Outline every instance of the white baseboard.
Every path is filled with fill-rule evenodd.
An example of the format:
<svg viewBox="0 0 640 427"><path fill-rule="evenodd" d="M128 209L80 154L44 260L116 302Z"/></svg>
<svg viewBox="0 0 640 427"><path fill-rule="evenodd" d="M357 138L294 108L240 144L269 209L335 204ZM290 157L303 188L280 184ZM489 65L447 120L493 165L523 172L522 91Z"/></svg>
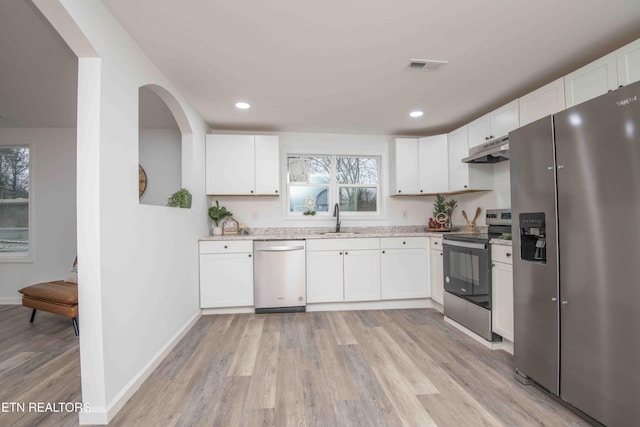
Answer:
<svg viewBox="0 0 640 427"><path fill-rule="evenodd" d="M223 314L236 314L255 313L255 307L225 307L221 308L206 308L202 309L202 315Z"/></svg>
<svg viewBox="0 0 640 427"><path fill-rule="evenodd" d="M157 353L137 375L132 378L129 382L114 398L108 405L107 408L102 407L96 408L92 407L91 412L85 413L80 413L80 418L79 420L81 425L103 425L108 424L135 393L143 383L195 324L201 316L202 312L198 311L193 316Z"/></svg>
<svg viewBox="0 0 640 427"><path fill-rule="evenodd" d="M397 309L426 308L433 308L434 306L430 298L425 298L423 299L393 300L379 301L357 302L318 303L307 304L306 309L308 312L327 311L370 310Z"/></svg>
<svg viewBox="0 0 640 427"><path fill-rule="evenodd" d="M21 299L20 297L16 297L14 298L0 298L0 305L20 305L21 303Z"/></svg>

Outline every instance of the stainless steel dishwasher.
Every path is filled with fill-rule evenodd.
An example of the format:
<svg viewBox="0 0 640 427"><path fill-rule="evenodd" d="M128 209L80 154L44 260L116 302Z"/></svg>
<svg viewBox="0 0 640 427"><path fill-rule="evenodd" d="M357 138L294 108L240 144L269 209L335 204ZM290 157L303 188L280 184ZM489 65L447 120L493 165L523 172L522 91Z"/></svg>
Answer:
<svg viewBox="0 0 640 427"><path fill-rule="evenodd" d="M254 300L256 313L283 312L306 312L306 256L304 240L269 240L267 241L254 241Z"/></svg>

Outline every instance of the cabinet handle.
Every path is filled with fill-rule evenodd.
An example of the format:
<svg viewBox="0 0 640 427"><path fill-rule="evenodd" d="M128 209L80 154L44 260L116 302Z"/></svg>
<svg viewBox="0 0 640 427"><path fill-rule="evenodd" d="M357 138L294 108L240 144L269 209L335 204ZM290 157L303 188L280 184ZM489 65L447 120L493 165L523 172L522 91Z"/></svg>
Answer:
<svg viewBox="0 0 640 427"><path fill-rule="evenodd" d="M275 190L275 193L278 194L278 190Z"/></svg>
<svg viewBox="0 0 640 427"><path fill-rule="evenodd" d="M403 191L399 190L398 189L398 193L401 193Z"/></svg>
<svg viewBox="0 0 640 427"><path fill-rule="evenodd" d="M440 256L443 256L443 253L440 253Z"/></svg>
<svg viewBox="0 0 640 427"><path fill-rule="evenodd" d="M492 268L496 266L495 265L493 262L491 265Z"/></svg>
<svg viewBox="0 0 640 427"><path fill-rule="evenodd" d="M252 255L253 254L248 254L248 258L249 256L251 259Z"/></svg>
<svg viewBox="0 0 640 427"><path fill-rule="evenodd" d="M255 191L251 190L250 193L253 194L254 192Z"/></svg>
<svg viewBox="0 0 640 427"><path fill-rule="evenodd" d="M348 255L348 252L343 253L346 255Z"/></svg>
<svg viewBox="0 0 640 427"><path fill-rule="evenodd" d="M610 92L612 92L612 90L608 90L608 94ZM564 303L564 302L563 301L563 303Z"/></svg>
<svg viewBox="0 0 640 427"><path fill-rule="evenodd" d="M436 242L433 243L436 245L438 245L440 243L436 241Z"/></svg>
<svg viewBox="0 0 640 427"><path fill-rule="evenodd" d="M621 88L625 85L619 85L618 88Z"/></svg>
<svg viewBox="0 0 640 427"><path fill-rule="evenodd" d="M510 257L513 255L510 253L506 253L506 257Z"/></svg>
<svg viewBox="0 0 640 427"><path fill-rule="evenodd" d="M339 255L343 255L343 252L339 252Z"/></svg>
<svg viewBox="0 0 640 427"><path fill-rule="evenodd" d="M224 248L227 249L228 247L229 246L225 245Z"/></svg>
<svg viewBox="0 0 640 427"><path fill-rule="evenodd" d="M382 254L385 254L385 251L383 249Z"/></svg>
<svg viewBox="0 0 640 427"><path fill-rule="evenodd" d="M423 190L421 188L420 193L423 193Z"/></svg>
<svg viewBox="0 0 640 427"><path fill-rule="evenodd" d="M468 188L468 186L466 185L464 185L464 188Z"/></svg>
<svg viewBox="0 0 640 427"><path fill-rule="evenodd" d="M490 134L489 139L493 139L494 137L495 136L491 135Z"/></svg>
<svg viewBox="0 0 640 427"><path fill-rule="evenodd" d="M406 241L403 241L403 245L406 245Z"/></svg>
<svg viewBox="0 0 640 427"><path fill-rule="evenodd" d="M485 141L489 140L489 137L485 137Z"/></svg>

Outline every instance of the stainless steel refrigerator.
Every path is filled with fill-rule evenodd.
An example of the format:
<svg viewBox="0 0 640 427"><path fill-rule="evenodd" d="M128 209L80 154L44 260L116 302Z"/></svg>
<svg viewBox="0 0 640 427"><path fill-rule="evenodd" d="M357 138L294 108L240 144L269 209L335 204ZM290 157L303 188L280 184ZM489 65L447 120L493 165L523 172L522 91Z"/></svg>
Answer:
<svg viewBox="0 0 640 427"><path fill-rule="evenodd" d="M509 135L510 147L511 197L513 217L514 281L514 361L517 374L529 378L596 420L609 426L631 425L640 421L640 84L635 83L520 128Z"/></svg>

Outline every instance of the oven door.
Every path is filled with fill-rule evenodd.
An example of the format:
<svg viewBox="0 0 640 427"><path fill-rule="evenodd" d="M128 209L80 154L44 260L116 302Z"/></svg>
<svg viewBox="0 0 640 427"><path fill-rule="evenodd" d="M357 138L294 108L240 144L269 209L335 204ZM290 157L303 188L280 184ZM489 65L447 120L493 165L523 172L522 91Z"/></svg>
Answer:
<svg viewBox="0 0 640 427"><path fill-rule="evenodd" d="M444 270L444 289L452 294L466 299L486 308L491 308L490 299L490 284L491 280L490 249L487 243L466 242L453 240L443 240Z"/></svg>

